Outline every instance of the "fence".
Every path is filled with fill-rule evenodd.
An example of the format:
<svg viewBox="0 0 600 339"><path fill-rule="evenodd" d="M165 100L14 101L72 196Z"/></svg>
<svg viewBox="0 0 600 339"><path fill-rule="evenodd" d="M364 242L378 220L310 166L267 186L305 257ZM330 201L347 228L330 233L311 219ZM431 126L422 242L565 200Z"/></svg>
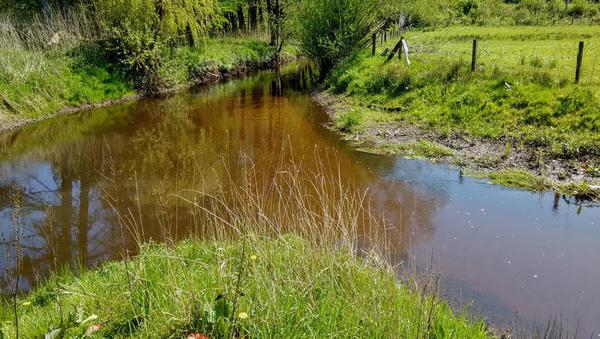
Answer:
<svg viewBox="0 0 600 339"><path fill-rule="evenodd" d="M547 38L527 40L495 39L491 37L481 39L476 37L471 39L468 34L450 37L446 42L441 38L428 41L419 36L424 34L414 34L415 39L404 38L403 34L412 35L412 32L404 32L396 28L386 32L382 31L371 34L371 53L374 57L380 52L387 57L388 62L392 60L397 53L398 59L402 59L406 50L402 45L403 40L408 43L412 55L417 55L420 60L430 61L432 56L461 60L469 62L471 72L478 72L485 68L494 67L517 70L526 66L548 74L553 78L558 79L560 83L577 83L600 86L600 37L591 37L588 41ZM389 45L388 40L394 41L394 45ZM555 29L553 26L539 29Z"/></svg>

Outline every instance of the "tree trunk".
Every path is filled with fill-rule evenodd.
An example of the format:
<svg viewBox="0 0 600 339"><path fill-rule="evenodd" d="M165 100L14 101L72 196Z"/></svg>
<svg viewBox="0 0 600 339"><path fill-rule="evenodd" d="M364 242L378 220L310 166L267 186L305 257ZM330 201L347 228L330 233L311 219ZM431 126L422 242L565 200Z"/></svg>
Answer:
<svg viewBox="0 0 600 339"><path fill-rule="evenodd" d="M250 28L252 31L256 31L258 22L258 8L256 0L251 0L249 3L248 11L249 23Z"/></svg>
<svg viewBox="0 0 600 339"><path fill-rule="evenodd" d="M237 11L238 22L239 26L239 30L243 33L246 29L243 9L241 4L238 4Z"/></svg>
<svg viewBox="0 0 600 339"><path fill-rule="evenodd" d="M88 247L88 230L89 220L88 222L89 214L89 199L90 185L87 170L80 178L79 207L78 234L79 259L84 266L87 265Z"/></svg>
<svg viewBox="0 0 600 339"><path fill-rule="evenodd" d="M233 13L230 12L226 14L226 17L228 21L226 28L226 31L234 32L238 29L236 17Z"/></svg>

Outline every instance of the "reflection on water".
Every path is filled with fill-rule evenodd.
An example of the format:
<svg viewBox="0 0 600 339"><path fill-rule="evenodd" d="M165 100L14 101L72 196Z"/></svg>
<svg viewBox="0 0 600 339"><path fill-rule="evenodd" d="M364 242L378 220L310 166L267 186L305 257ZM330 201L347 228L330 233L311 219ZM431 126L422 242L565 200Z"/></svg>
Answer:
<svg viewBox="0 0 600 339"><path fill-rule="evenodd" d="M222 180L241 181L235 170L248 165L240 154L248 156L257 172L266 177L274 176L277 169L274 159L299 163L308 171L319 167L315 151L339 164L346 184L370 192L372 207L384 216L391 229L389 255L398 263L413 260L422 264L433 254L434 268L443 273L447 293L460 303L475 299L475 305L491 318L501 321L512 318L515 311L524 319L544 319L562 310L570 324L579 319L580 328L590 332L600 325L600 210L568 204L550 194L540 195L503 188L460 176L454 169L421 161L371 155L354 151L323 127L327 117L306 93L310 69L302 68L298 71L280 75L270 73L211 87L198 88L166 98L148 99L48 121L0 136L0 217L3 238L14 236L14 218L22 218L21 288L28 289L51 271L63 266L94 266L105 260L119 257L122 248L135 248L134 236L122 226L114 211L140 226L143 239L175 240L186 236L194 222L188 205L174 196L189 188L216 189ZM0 260L2 268L14 269L13 248L8 261L4 255ZM2 277L5 289L12 275L4 273ZM281 153L288 143L293 151Z"/></svg>

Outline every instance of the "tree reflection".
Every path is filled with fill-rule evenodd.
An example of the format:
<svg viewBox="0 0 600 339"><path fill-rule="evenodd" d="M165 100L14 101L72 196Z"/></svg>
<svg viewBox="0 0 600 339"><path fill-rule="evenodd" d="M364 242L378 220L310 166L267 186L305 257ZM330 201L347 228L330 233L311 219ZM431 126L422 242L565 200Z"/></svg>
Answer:
<svg viewBox="0 0 600 339"><path fill-rule="evenodd" d="M192 207L185 199L201 204L208 203L197 191L224 195L234 187L248 184L242 172L249 168L266 181L277 176L282 164L295 163L308 173L318 172L326 164L339 172L345 187L369 192L371 208L385 217L388 223L387 239L389 254L397 262L405 260L412 246L436 231L433 222L435 211L448 200L443 193L417 192L409 185L383 175L396 165L388 158L369 158L352 153L332 134L322 127L323 113L306 95L296 95L309 86L313 71L303 66L300 72L268 74L208 88L201 88L167 98L142 100L136 103L98 110L88 114L61 118L30 126L16 134L0 136L0 160L0 219L3 231L10 230L8 216L13 208L8 198L15 189L23 192L23 225L24 229L22 271L26 289L61 266L93 266L107 259L118 258L126 250L135 250L137 242L154 240L171 242L202 231ZM366 228L360 230L365 245L374 231ZM14 269L14 263L4 261L1 266ZM9 276L3 275L3 286L7 286Z"/></svg>

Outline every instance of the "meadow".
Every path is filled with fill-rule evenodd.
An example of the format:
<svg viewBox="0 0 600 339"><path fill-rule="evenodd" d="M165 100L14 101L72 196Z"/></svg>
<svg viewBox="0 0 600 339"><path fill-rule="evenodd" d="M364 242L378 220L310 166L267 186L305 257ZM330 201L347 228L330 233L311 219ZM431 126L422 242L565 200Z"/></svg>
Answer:
<svg viewBox="0 0 600 339"><path fill-rule="evenodd" d="M378 45L377 56L371 56L370 48L359 51L333 71L326 81L326 92L337 96L338 101L344 106L336 116L335 127L347 133L369 135L369 131L409 125L433 135L430 141L434 142L465 137L471 141L496 144L500 154L496 159L481 159L474 167L496 169L516 165L504 162L512 155L522 158L521 164L537 175L568 181L575 177L593 182L600 176L598 161L600 154L600 32L597 26L563 26L539 27L447 27L434 30L408 31L403 34L409 45L411 66L396 58L386 63L386 55L399 39L390 39L383 46ZM579 40L584 41L585 45L580 84L575 84L575 71ZM474 72L470 70L473 38L478 40L477 66ZM557 160L565 165L557 172L546 173L545 165ZM386 150L395 149L401 152L403 147L390 147L389 143L379 142Z"/></svg>

